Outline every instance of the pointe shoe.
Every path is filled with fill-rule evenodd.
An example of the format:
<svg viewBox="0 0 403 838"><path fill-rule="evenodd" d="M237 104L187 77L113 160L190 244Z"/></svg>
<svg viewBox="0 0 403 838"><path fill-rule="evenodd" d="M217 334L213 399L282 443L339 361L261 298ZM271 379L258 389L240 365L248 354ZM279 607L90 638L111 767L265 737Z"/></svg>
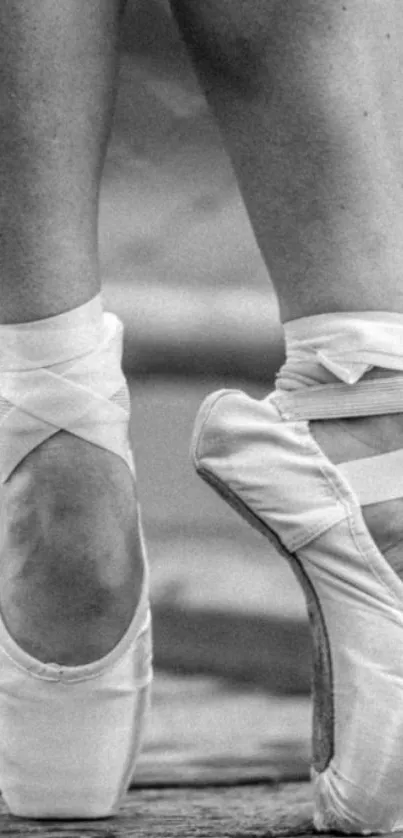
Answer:
<svg viewBox="0 0 403 838"><path fill-rule="evenodd" d="M140 750L148 708L152 675L151 625L147 557L141 535L144 570L142 589L139 602L127 631L111 652L95 662L77 666L61 666L54 662L44 663L28 654L15 642L0 617L0 789L10 812L18 817L48 819L82 819L103 818L115 815L130 783ZM135 480L134 463L128 440L129 398L121 364L123 328L115 315L105 314L93 329L86 316L77 324L77 316L72 312L44 321L43 330L56 328L56 336L47 333L41 343L36 333L29 337L29 323L23 335L18 334L17 346L26 345L25 355L10 351L10 339L6 326L0 332L0 481L4 483L23 457L45 440L62 429L109 450L125 460Z"/></svg>
<svg viewBox="0 0 403 838"><path fill-rule="evenodd" d="M365 523L361 506L403 497L403 450L334 465L320 448L310 430L309 420L403 412L402 378L360 382L351 387L335 384L311 387L288 394L274 393L260 402L239 391L220 391L209 396L203 403L196 419L192 443L192 457L197 472L230 506L273 543L290 564L304 590L313 639L313 692L312 775L314 802L314 824L317 830L370 834L403 829L403 585L374 542Z"/></svg>

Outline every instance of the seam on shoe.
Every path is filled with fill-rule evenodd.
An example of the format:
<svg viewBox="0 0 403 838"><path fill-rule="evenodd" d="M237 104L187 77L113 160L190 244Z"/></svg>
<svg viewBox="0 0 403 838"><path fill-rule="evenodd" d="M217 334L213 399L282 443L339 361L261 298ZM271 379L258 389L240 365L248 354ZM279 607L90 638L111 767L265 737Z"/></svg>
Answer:
<svg viewBox="0 0 403 838"><path fill-rule="evenodd" d="M294 551L306 546L348 517L350 513L350 503L354 501L354 495L347 499L342 475L332 473L335 468L334 464L328 459L310 432L309 420L281 420L286 424L293 425L300 436L301 446L305 446L305 452L307 456L314 456L317 461L315 464L323 480L322 491L329 490L329 499L335 503L339 503L342 507L339 515L313 529L307 528L304 535L296 536L290 539L290 549ZM324 458L325 462L321 462Z"/></svg>
<svg viewBox="0 0 403 838"><path fill-rule="evenodd" d="M116 794L113 810L116 810L121 802L122 798L132 784L133 778L144 742L145 729L150 711L151 703L150 699L151 687L151 680L140 689L135 701L133 711L133 724L130 750L127 759L127 766ZM143 724L136 726L137 715L141 701L142 703L140 717Z"/></svg>
<svg viewBox="0 0 403 838"><path fill-rule="evenodd" d="M359 510L362 520L360 521L365 537L369 539L371 551L365 552L360 543L360 534L357 527L356 516L352 514L348 517L347 521L351 537L358 552L363 561L367 563L371 572L376 579L385 591L392 597L396 607L403 620L403 582L382 554L372 536L362 515L360 506ZM388 575L392 575L402 589L400 600L398 594L381 574L375 563L373 553L375 553L377 560L384 564ZM392 616L390 617L397 625L402 625L402 621Z"/></svg>
<svg viewBox="0 0 403 838"><path fill-rule="evenodd" d="M145 617L140 619L140 610L137 609L133 619L126 632L110 652L90 663L74 666L66 666L43 662L27 653L14 639L7 630L6 645L0 644L1 652L10 660L15 667L25 675L41 681L50 682L66 687L72 687L76 684L99 678L118 664L128 653L131 648L142 642L144 637L151 631L152 621L148 598L143 605L146 609ZM146 659L145 666L148 671L136 681L136 687L142 688L152 681L153 677L152 667L153 655L151 650ZM137 634L134 630L139 623ZM11 654L15 650L15 655Z"/></svg>
<svg viewBox="0 0 403 838"><path fill-rule="evenodd" d="M231 393L240 393L243 391L237 390L230 390L222 389L214 394L215 397L207 396L199 410L199 415L204 414L200 425L196 423L193 433L191 447L193 464L197 467L197 463L201 460L202 456L200 453L202 434L214 408L219 401ZM209 403L211 398L211 404Z"/></svg>
<svg viewBox="0 0 403 838"><path fill-rule="evenodd" d="M335 464L329 459L312 434L310 428L310 420L299 420L306 434L306 440L316 458L324 462L317 462L317 466L325 480L331 487L337 496L337 500L342 504L346 511L347 517L350 513L350 507L360 506L357 502L356 498L347 480L346 481L341 472L339 473Z"/></svg>
<svg viewBox="0 0 403 838"><path fill-rule="evenodd" d="M289 539L289 545L286 549L293 553L297 550L302 549L336 526L347 519L348 515L344 509L338 516L331 520L326 521L322 525L318 525L316 529L310 528L312 529L307 528L303 536L301 534Z"/></svg>

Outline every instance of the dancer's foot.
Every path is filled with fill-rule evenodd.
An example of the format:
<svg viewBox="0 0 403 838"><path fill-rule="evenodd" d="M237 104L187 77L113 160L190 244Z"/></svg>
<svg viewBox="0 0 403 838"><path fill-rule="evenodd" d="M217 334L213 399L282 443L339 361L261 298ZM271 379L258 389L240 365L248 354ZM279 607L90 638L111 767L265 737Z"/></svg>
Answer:
<svg viewBox="0 0 403 838"><path fill-rule="evenodd" d="M314 677L313 764L316 828L349 832L387 831L403 827L403 808L401 804L403 717L401 710L403 698L402 640L403 636L403 591L399 543L403 538L401 478L398 470L385 478L385 461L375 455L403 449L403 414L358 418L300 421L291 392L287 408L280 408L275 396L258 402L238 391L222 391L206 398L196 421L193 448L195 466L200 475L249 522L270 539L289 560L305 592L311 621L314 650ZM365 458L371 486L349 484L347 463ZM343 407L343 392L354 416L354 398L343 384L333 416ZM370 393L378 410L382 403L381 382L374 381ZM328 408L328 385L321 390L323 408ZM366 501L361 510L359 499L364 490ZM395 401L403 401L400 389Z"/></svg>
<svg viewBox="0 0 403 838"><path fill-rule="evenodd" d="M152 676L152 649L147 562L135 485L135 468L128 437L130 407L128 389L121 367L123 328L118 318L102 311L98 297L78 309L30 324L0 328L0 612L0 787L4 801L14 815L32 818L96 818L114 815L132 776L142 742Z"/></svg>

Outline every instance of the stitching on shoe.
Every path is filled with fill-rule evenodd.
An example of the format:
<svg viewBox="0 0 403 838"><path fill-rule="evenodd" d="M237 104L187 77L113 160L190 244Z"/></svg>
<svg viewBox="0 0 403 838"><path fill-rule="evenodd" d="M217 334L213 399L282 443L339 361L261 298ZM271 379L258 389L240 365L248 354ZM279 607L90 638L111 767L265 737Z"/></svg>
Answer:
<svg viewBox="0 0 403 838"><path fill-rule="evenodd" d="M357 520L356 515L350 514L347 519L350 534L356 548L360 556L367 564L373 575L386 592L392 597L397 609L403 617L403 582L379 549L370 532L361 512L361 507L359 507L361 518L360 524L362 529L362 533L357 529ZM400 599L397 592L389 585L387 581L379 572L374 560L374 555L385 565L388 573L392 575L402 589ZM360 541L363 534L369 541L369 545L371 549L366 553L360 543ZM402 622L390 616L397 624L402 625Z"/></svg>
<svg viewBox="0 0 403 838"><path fill-rule="evenodd" d="M193 450L192 455L193 462L197 470L197 465L201 458L200 452L200 448L204 429L210 417L213 410L219 401L230 393L239 393L242 391L236 390L231 391L223 389L214 394L215 398L207 397L201 407L199 413L199 415L204 413L200 426L197 422L193 432L192 445Z"/></svg>
<svg viewBox="0 0 403 838"><path fill-rule="evenodd" d="M288 549L295 551L307 545L350 516L350 506L355 500L349 487L351 499L347 493L343 482L344 478L341 474L333 472L336 468L322 450L311 433L308 420L284 420L285 424L293 425L295 431L299 434L301 447L305 447L306 456L314 456L317 461L316 466L324 482L320 489L327 494L332 503L339 502L343 509L339 516L315 528L306 528L303 539L300 535L290 540Z"/></svg>

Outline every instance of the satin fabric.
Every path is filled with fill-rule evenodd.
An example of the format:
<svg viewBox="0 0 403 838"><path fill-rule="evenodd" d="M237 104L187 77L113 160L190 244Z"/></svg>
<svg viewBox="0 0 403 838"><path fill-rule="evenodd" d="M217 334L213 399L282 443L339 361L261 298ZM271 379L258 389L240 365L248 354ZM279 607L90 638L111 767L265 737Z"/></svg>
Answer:
<svg viewBox="0 0 403 838"><path fill-rule="evenodd" d="M143 586L140 601L127 632L114 649L102 659L83 666L62 667L51 661L43 663L29 655L16 644L0 617L0 788L7 806L14 815L30 818L103 818L115 815L132 777L140 750L147 716L152 676L152 647L148 568L144 542L140 532L144 566ZM4 483L23 456L61 428L110 450L123 459L136 477L128 436L130 405L127 385L121 369L123 327L117 317L102 310L101 298L98 296L83 306L61 315L32 323L0 327L0 479Z"/></svg>

